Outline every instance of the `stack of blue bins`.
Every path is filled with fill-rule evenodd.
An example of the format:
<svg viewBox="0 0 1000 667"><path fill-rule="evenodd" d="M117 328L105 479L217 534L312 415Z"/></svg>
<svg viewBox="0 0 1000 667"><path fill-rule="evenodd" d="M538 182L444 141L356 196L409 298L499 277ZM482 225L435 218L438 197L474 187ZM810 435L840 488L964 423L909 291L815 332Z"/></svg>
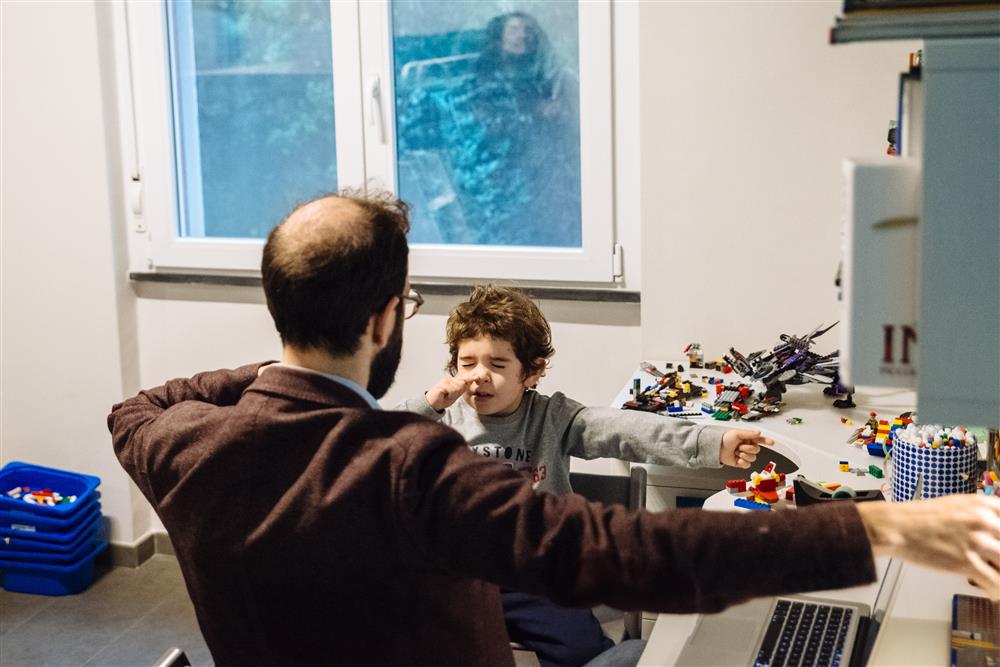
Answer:
<svg viewBox="0 0 1000 667"><path fill-rule="evenodd" d="M4 590L16 592L49 595L64 595L78 593L89 586L94 577L94 559L108 546L101 511L98 477L18 462L10 462L0 470L0 576ZM49 489L67 499L60 504L50 505L28 503L23 498L29 491Z"/></svg>

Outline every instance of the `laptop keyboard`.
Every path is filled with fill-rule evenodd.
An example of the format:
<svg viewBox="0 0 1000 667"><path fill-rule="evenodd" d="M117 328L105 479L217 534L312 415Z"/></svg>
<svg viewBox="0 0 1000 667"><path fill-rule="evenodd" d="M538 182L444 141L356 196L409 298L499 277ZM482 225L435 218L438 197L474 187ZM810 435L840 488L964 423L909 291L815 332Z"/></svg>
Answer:
<svg viewBox="0 0 1000 667"><path fill-rule="evenodd" d="M854 612L851 608L789 600L779 599L777 603L759 651L754 663L755 667L804 667L821 666L837 667L841 665L848 630Z"/></svg>

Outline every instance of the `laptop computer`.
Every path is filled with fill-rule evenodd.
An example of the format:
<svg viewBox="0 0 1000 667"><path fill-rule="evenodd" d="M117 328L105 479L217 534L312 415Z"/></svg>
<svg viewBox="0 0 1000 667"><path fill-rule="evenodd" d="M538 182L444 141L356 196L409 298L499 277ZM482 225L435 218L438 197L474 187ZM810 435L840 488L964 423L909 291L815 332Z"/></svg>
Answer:
<svg viewBox="0 0 1000 667"><path fill-rule="evenodd" d="M897 591L902 562L890 559L872 608L864 604L804 596L786 596L758 599L732 607L718 614L702 616L686 642L677 662L678 667L727 667L731 666L788 667L808 667L826 665L833 667L865 667L873 653L881 627Z"/></svg>

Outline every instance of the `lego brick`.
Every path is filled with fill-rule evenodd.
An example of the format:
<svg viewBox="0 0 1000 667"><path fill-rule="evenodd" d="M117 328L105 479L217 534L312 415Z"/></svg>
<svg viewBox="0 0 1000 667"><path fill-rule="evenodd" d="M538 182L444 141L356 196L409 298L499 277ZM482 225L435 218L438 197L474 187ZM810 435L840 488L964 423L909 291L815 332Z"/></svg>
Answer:
<svg viewBox="0 0 1000 667"><path fill-rule="evenodd" d="M772 508L767 503L763 503L742 499L734 499L734 505L741 508L753 510L761 510L768 511Z"/></svg>

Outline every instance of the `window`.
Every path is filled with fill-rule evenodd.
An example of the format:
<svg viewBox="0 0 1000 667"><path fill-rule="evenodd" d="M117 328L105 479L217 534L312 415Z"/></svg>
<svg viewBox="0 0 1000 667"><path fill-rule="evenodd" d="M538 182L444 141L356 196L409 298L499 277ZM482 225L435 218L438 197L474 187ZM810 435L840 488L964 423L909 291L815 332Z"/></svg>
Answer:
<svg viewBox="0 0 1000 667"><path fill-rule="evenodd" d="M166 4L173 108L174 144L178 194L178 234L183 237L262 238L305 192L335 191L337 186L330 17L329 4L304 2L175 2Z"/></svg>
<svg viewBox="0 0 1000 667"><path fill-rule="evenodd" d="M578 13L576 3L549 3L505 12L497 1L472 4L456 15L454 2L393 3L392 13L398 191L414 207L412 241L418 244L458 244L579 248L581 244L578 27Z"/></svg>
<svg viewBox="0 0 1000 667"><path fill-rule="evenodd" d="M143 195L134 217L133 269L257 271L264 236L296 202L345 186L389 187L411 204L411 274L423 278L504 278L543 281L611 282L614 235L611 103L611 8L609 2L494 0L466 3L437 0L367 2L304 0L180 0L163 4L129 0L121 9L119 80L130 83L135 141L130 153Z"/></svg>

